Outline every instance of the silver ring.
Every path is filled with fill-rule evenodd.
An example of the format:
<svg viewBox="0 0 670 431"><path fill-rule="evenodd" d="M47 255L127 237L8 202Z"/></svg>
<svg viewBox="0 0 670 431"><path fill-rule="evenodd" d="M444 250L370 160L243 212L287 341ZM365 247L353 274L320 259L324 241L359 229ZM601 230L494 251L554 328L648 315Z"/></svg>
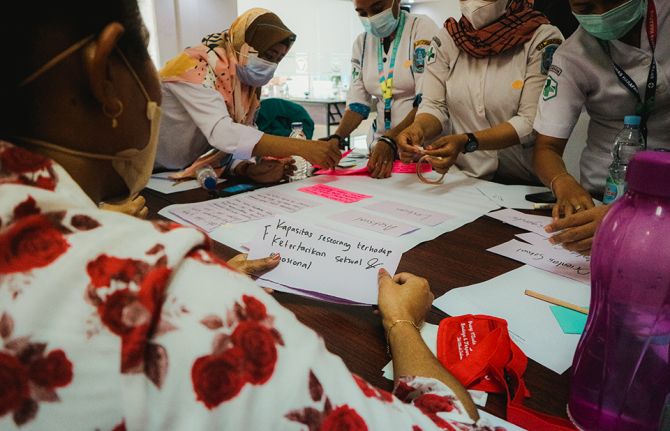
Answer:
<svg viewBox="0 0 670 431"><path fill-rule="evenodd" d="M582 206L580 205L578 205L574 207L575 211L580 211L582 208Z"/></svg>

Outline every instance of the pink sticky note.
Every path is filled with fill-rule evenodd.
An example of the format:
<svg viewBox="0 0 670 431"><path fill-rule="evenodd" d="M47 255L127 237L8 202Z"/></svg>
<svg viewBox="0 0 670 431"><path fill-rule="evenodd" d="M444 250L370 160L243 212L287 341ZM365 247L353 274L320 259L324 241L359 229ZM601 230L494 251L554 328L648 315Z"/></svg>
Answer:
<svg viewBox="0 0 670 431"><path fill-rule="evenodd" d="M352 203L357 202L363 199L372 198L372 196L355 193L342 189L322 184L315 185L298 189L300 191L310 194L329 199L343 203Z"/></svg>
<svg viewBox="0 0 670 431"><path fill-rule="evenodd" d="M411 174L417 172L417 163L404 163L400 161L395 161L394 163L392 172L400 174ZM422 163L420 168L422 173L427 173L432 171L432 166L428 163Z"/></svg>

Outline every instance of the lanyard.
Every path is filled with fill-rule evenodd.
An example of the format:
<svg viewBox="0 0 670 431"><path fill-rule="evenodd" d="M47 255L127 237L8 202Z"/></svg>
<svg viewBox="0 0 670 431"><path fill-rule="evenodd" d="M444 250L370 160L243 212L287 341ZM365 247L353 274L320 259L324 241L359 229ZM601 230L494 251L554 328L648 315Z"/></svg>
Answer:
<svg viewBox="0 0 670 431"><path fill-rule="evenodd" d="M649 117L655 101L658 74L655 56L655 50L657 39L658 26L657 21L657 15L654 0L649 0L647 10L647 19L646 30L649 42L652 52L652 59L648 77L644 103L641 98L639 88L630 76L613 60L609 44L605 41L598 39L600 44L609 58L613 66L616 75L625 88L637 98L636 113L642 118L640 130L646 141L647 137L647 121Z"/></svg>
<svg viewBox="0 0 670 431"><path fill-rule="evenodd" d="M383 47L383 39L381 39L378 48L378 62L379 80L381 89L382 97L384 101L384 116L385 130L391 130L391 115L393 91L394 70L398 51L402 37L405 24L406 15L400 10L400 15L399 22L393 45L389 67L389 71L387 76L384 75L384 65L383 60L384 56Z"/></svg>

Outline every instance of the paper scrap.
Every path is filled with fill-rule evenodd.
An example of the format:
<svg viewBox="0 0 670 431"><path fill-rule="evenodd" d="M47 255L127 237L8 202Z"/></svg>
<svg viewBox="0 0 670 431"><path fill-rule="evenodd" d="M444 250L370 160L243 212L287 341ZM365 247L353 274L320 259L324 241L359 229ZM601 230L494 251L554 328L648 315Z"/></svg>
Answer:
<svg viewBox="0 0 670 431"><path fill-rule="evenodd" d="M318 184L312 186L300 188L299 191L347 204L357 202L364 199L371 198L373 196L361 194L330 186L323 184Z"/></svg>
<svg viewBox="0 0 670 431"><path fill-rule="evenodd" d="M391 201L383 201L364 207L364 208L414 223L418 223L427 226L436 226L452 218L451 215L439 212Z"/></svg>
<svg viewBox="0 0 670 431"><path fill-rule="evenodd" d="M551 246L548 237L543 236L532 232L529 232L515 235L515 236L523 241L527 242L530 244L544 246Z"/></svg>
<svg viewBox="0 0 670 431"><path fill-rule="evenodd" d="M554 306L550 306L551 311L555 317L564 333L567 334L577 334L581 335L584 331L588 316L582 313L560 306Z"/></svg>
<svg viewBox="0 0 670 431"><path fill-rule="evenodd" d="M519 209L528 209L532 210L534 207L534 203L526 200L525 197L528 194L532 194L550 191L545 187L518 185L507 185L490 182L483 182L475 187L483 194L493 202L503 207Z"/></svg>
<svg viewBox="0 0 670 431"><path fill-rule="evenodd" d="M487 216L528 231L536 233L545 237L549 237L551 235L545 231L545 226L551 224L553 218L546 216L542 216L527 214L511 209L504 209L499 211L488 213Z"/></svg>
<svg viewBox="0 0 670 431"><path fill-rule="evenodd" d="M169 178L169 177L177 172L164 172L152 175L150 178L146 187L152 190L165 194L171 194L196 189L200 187L199 183L195 180L188 180L177 182Z"/></svg>
<svg viewBox="0 0 670 431"><path fill-rule="evenodd" d="M318 206L315 202L269 189L265 189L257 192L243 194L227 198L216 199L193 204L177 205L170 208L170 212L183 221L209 232L223 225L230 223L238 223L272 217L278 214L291 213L310 207Z"/></svg>
<svg viewBox="0 0 670 431"><path fill-rule="evenodd" d="M562 330L547 304L525 295L524 291L528 289L575 304L588 304L590 300L590 288L581 283L528 266L524 266L485 282L461 288L453 289L434 301L433 305L451 316L457 316L469 314L482 314L494 316L507 320L511 337L527 356L557 373L562 374L570 367L580 336L565 334Z"/></svg>
<svg viewBox="0 0 670 431"><path fill-rule="evenodd" d="M590 285L590 258L549 244L546 246L527 244L516 240L512 240L501 245L488 249L488 251L501 255L540 269Z"/></svg>
<svg viewBox="0 0 670 431"><path fill-rule="evenodd" d="M395 161L393 165L392 173L401 174L416 174L417 170L417 163L404 163L400 161ZM420 167L421 173L427 173L433 170L432 166L428 163L422 163Z"/></svg>
<svg viewBox="0 0 670 431"><path fill-rule="evenodd" d="M258 259L274 253L281 253L281 265L262 276L267 280L297 289L324 294L351 301L368 304L376 304L378 295L377 274L381 267L393 274L396 270L402 254L394 249L392 245L384 241L360 239L333 231L308 225L292 219L277 217L266 222L250 246L249 259Z"/></svg>
<svg viewBox="0 0 670 431"><path fill-rule="evenodd" d="M329 218L347 225L375 232L392 237L399 237L405 234L418 230L418 227L378 216L378 215L361 211L351 210L332 215Z"/></svg>

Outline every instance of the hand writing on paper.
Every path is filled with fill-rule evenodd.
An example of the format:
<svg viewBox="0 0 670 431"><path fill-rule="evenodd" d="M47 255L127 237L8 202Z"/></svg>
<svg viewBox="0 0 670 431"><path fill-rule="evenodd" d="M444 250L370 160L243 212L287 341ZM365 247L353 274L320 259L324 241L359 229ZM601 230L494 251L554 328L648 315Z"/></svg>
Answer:
<svg viewBox="0 0 670 431"><path fill-rule="evenodd" d="M145 206L146 202L144 197L140 195L136 197L121 204L116 204L102 203L100 206L101 209L109 211L117 212L125 214L142 219L146 219L148 212L148 208Z"/></svg>
<svg viewBox="0 0 670 431"><path fill-rule="evenodd" d="M451 135L440 138L427 147L424 153L425 155L429 156L426 160L432 165L434 170L440 174L444 174L455 164L458 157L463 151L466 143L467 143L467 135Z"/></svg>
<svg viewBox="0 0 670 431"><path fill-rule="evenodd" d="M378 273L379 297L378 295L379 310L382 316L382 322L386 330L397 320L410 320L419 326L423 323L424 319L432 304L434 296L430 289L430 285L426 279L407 273L400 273L391 278L390 274L384 269L380 269Z"/></svg>
<svg viewBox="0 0 670 431"><path fill-rule="evenodd" d="M248 178L255 182L262 184L274 184L286 179L293 174L296 168L294 159L290 158L282 159L263 159L258 163L255 164L246 162L242 162L236 169L236 173L240 175Z"/></svg>
<svg viewBox="0 0 670 431"><path fill-rule="evenodd" d="M555 221L545 228L548 233L560 232L550 238L551 244L560 244L567 250L574 251L584 255L590 255L593 238L603 219L609 210L610 205L592 208L585 211L579 212Z"/></svg>
<svg viewBox="0 0 670 431"><path fill-rule="evenodd" d="M416 162L423 154L423 150L422 146L424 138L424 133L422 128L418 124L413 124L400 133L397 138L398 148L401 160L406 163Z"/></svg>
<svg viewBox="0 0 670 431"><path fill-rule="evenodd" d="M252 260L248 260L248 254L240 254L234 257L227 262L230 266L239 271L250 276L260 276L276 267L280 263L281 259L280 254L273 254L265 258Z"/></svg>

